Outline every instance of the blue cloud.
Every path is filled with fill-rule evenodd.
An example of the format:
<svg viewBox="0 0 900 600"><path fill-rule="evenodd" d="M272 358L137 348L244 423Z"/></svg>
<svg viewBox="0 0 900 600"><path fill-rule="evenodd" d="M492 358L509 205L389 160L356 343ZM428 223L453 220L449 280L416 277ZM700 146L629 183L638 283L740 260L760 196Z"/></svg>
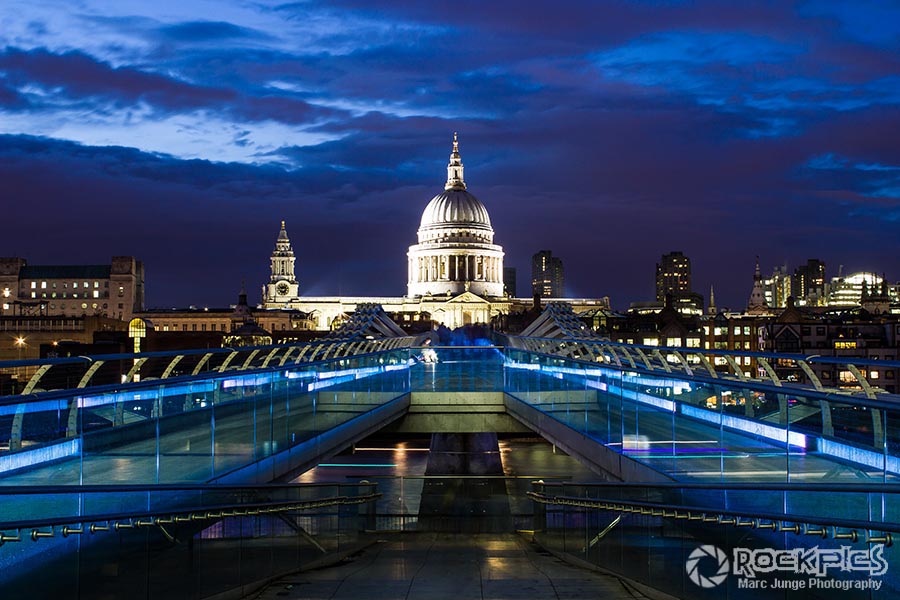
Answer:
<svg viewBox="0 0 900 600"><path fill-rule="evenodd" d="M192 21L179 23L162 27L158 30L161 36L172 40L192 43L214 41L219 42L238 39L250 39L259 40L271 38L268 34L249 28L238 26L231 23L218 21Z"/></svg>

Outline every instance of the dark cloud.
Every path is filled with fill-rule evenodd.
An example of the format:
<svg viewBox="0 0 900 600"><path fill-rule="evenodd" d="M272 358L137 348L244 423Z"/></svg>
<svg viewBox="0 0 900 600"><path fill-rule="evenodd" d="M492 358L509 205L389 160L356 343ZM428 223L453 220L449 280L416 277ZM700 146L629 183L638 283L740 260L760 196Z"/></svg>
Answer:
<svg viewBox="0 0 900 600"><path fill-rule="evenodd" d="M170 110L190 109L205 106L211 102L224 102L235 99L237 94L230 90L191 85L166 77L132 68L114 68L78 51L57 54L41 49L30 51L8 48L0 54L0 68L9 83L16 86L35 85L51 90L58 88L63 90L63 94L71 98L88 97L101 97L130 104L143 100Z"/></svg>
<svg viewBox="0 0 900 600"><path fill-rule="evenodd" d="M293 97L256 96L248 91L192 84L165 76L125 67L114 68L83 53L75 51L57 54L44 50L25 51L8 48L0 54L0 69L10 87L41 86L52 99L44 99L45 103L52 104L62 99L84 102L90 99L107 101L124 106L132 106L143 102L164 112L177 112L194 110L207 110L251 121L273 120L285 123L304 123L336 115L339 111L312 106L303 100Z"/></svg>
<svg viewBox="0 0 900 600"><path fill-rule="evenodd" d="M158 30L160 35L171 40L191 43L240 39L261 40L270 39L269 35L259 31L225 22L213 21L191 21L162 27Z"/></svg>
<svg viewBox="0 0 900 600"><path fill-rule="evenodd" d="M219 163L217 150L191 153L189 133L167 155L145 152L142 140L123 130L117 146L93 147L58 140L12 135L0 137L0 197L18 226L0 241L0 255L19 254L36 263L63 261L100 261L113 254L136 254L148 265L148 299L152 305L227 304L246 278L252 296L264 280L279 220L285 219L297 253L301 289L308 294L402 294L405 290L405 255L426 202L442 188L452 132L459 131L467 183L488 208L508 265L519 268L520 294L526 295L530 255L546 247L565 260L570 294L611 296L616 307L653 296L653 268L661 253L680 249L692 258L697 292L715 283L719 304L741 307L750 291L755 255L760 255L764 269L821 257L834 275L838 265L900 275L895 238L900 212L900 146L891 132L900 131L900 62L891 10L867 3L858 15L847 2L816 0L802 3L577 1L562 6L519 2L381 3L346 2L289 4L259 9L283 28L229 21L226 14L169 23L146 17L90 17L97 27L135 36L143 47L119 52L112 42L97 50L6 49L0 55L0 117L52 114L56 103L69 100L86 113L144 104L167 116L198 114L235 126L230 145L249 148L257 126L279 125L267 152L251 156L262 164ZM33 231L49 231L55 244L38 243ZM323 141L292 140L289 133L302 131ZM207 160L180 160L178 154L201 155ZM291 38L295 26L313 39Z"/></svg>

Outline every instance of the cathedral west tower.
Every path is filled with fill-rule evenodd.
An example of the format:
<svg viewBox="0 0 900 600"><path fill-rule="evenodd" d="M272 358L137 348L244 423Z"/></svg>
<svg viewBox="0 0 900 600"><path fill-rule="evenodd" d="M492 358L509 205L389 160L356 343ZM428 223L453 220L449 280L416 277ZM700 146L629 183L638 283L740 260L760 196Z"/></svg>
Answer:
<svg viewBox="0 0 900 600"><path fill-rule="evenodd" d="M281 220L281 227L276 240L275 248L270 258L270 267L271 273L269 283L263 288L263 304L268 305L274 303L286 303L299 296L299 285L295 277L295 257L285 227L285 222Z"/></svg>

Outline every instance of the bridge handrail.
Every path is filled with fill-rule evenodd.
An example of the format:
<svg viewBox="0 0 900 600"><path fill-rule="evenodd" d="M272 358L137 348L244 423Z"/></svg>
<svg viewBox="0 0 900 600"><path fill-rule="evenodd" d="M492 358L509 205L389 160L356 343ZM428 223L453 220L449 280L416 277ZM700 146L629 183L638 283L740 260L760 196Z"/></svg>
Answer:
<svg viewBox="0 0 900 600"><path fill-rule="evenodd" d="M73 364L82 364L86 362L124 360L134 360L144 358L156 358L181 356L193 356L207 354L227 354L235 351L272 350L276 349L297 348L320 345L330 345L358 341L354 338L330 339L325 338L306 342L286 344L275 344L259 346L243 346L238 348L226 347L131 353L100 354L70 357L44 358L0 361L0 369L34 366ZM411 341L414 336L408 336Z"/></svg>
<svg viewBox="0 0 900 600"><path fill-rule="evenodd" d="M228 371L220 372L211 372L199 373L195 375L180 375L163 380L157 379L151 379L126 383L117 383L94 386L87 388L72 388L35 392L24 395L19 394L4 396L0 396L0 406L15 404L27 404L31 402L50 400L61 398L70 398L74 395L84 395L97 393L130 391L156 387L162 384L169 385L207 379L235 378L235 372ZM341 356L306 362L299 365L294 364L281 366L277 365L245 370L240 371L240 375L244 376L267 372L283 371L300 368L320 367L326 364L355 359L363 359L369 357L396 352L406 348L399 348L391 350L380 350L347 356Z"/></svg>
<svg viewBox="0 0 900 600"><path fill-rule="evenodd" d="M511 339L535 340L556 343L577 343L595 346L605 346L631 348L638 348L645 350L667 352L679 352L693 354L706 354L716 356L735 356L784 360L804 361L808 363L837 364L845 365L849 364L871 366L900 368L900 360L867 359L860 357L830 357L817 354L802 354L754 351L746 350L726 350L679 346L663 346L639 344L630 344L603 339L589 338L562 338L528 337L509 335L504 336Z"/></svg>

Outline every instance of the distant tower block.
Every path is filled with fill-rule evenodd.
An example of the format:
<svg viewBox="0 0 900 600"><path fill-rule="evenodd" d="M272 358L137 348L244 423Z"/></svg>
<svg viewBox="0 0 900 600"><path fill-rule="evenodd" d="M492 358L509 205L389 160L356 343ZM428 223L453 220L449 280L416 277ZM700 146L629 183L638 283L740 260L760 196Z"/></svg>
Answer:
<svg viewBox="0 0 900 600"><path fill-rule="evenodd" d="M551 250L542 250L532 256L532 294L544 298L559 298L564 296L564 269L562 260L558 257L554 257Z"/></svg>

